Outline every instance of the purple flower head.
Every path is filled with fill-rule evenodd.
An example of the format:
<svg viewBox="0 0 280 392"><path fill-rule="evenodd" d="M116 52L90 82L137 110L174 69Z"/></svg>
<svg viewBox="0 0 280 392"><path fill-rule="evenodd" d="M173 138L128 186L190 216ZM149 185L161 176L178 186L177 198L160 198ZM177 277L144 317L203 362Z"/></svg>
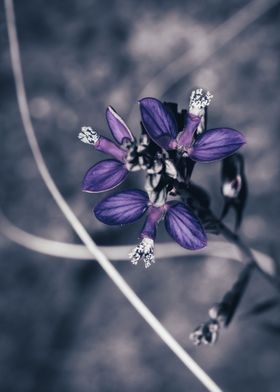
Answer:
<svg viewBox="0 0 280 392"><path fill-rule="evenodd" d="M91 145L97 150L110 155L110 159L103 160L92 166L84 176L82 189L87 192L95 193L113 189L125 180L129 172L143 170L145 174L144 191L137 189L127 190L110 195L99 202L94 209L95 217L107 225L122 225L135 222L145 215L145 221L140 234L140 242L129 254L130 261L136 265L142 260L146 268L155 262L154 247L158 224L163 220L167 233L183 248L195 250L205 247L208 241L204 230L217 234L221 231L220 221L210 209L210 197L202 188L191 181L192 172L196 162L209 162L223 159L223 191L225 203L222 219L230 205L237 209L239 224L246 194L246 181L240 165L241 160L236 158L238 154L233 155L245 142L245 138L240 132L230 128L214 128L207 131L207 110L213 96L207 91L200 88L192 91L189 102L188 110L179 111L177 103L163 103L154 98L144 98L140 100L141 124L142 134L137 142L124 121L110 105L106 111L106 118L113 137L114 141L102 136L90 127L82 127L78 138L83 142Z"/></svg>
<svg viewBox="0 0 280 392"><path fill-rule="evenodd" d="M120 225L134 222L139 219L147 212L147 216L140 234L141 240L140 244L135 247L129 255L132 263L136 265L142 258L147 269L154 261L154 241L156 237L157 225L163 218L165 221L165 226L167 231L174 240L183 247L187 249L195 250L203 248L207 243L206 235L198 219L187 206L180 202L175 202L169 201L157 207L151 203L146 192L137 189L119 192L107 197L98 203L94 209L95 216L104 223L111 225Z"/></svg>
<svg viewBox="0 0 280 392"><path fill-rule="evenodd" d="M190 99L189 110L185 118L183 129L178 131L176 122L172 114L168 109L166 105L154 98L144 98L139 101L142 120L144 126L151 139L161 147L166 150L177 150L194 161L209 162L222 159L232 154L240 148L245 142L245 138L239 131L229 128L217 128L208 130L201 133L199 128L203 111L211 103L212 95L208 92L206 92L202 89L197 89L192 92Z"/></svg>
<svg viewBox="0 0 280 392"><path fill-rule="evenodd" d="M124 121L113 108L109 106L106 111L106 116L109 127L114 138L117 144L106 138L100 135L90 127L82 127L78 137L83 142L92 145L97 150L110 155L114 158L101 161L89 168L83 180L82 189L86 192L95 193L109 190L117 186L123 182L127 176L130 168L126 159L129 151L129 146L134 142L134 138Z"/></svg>

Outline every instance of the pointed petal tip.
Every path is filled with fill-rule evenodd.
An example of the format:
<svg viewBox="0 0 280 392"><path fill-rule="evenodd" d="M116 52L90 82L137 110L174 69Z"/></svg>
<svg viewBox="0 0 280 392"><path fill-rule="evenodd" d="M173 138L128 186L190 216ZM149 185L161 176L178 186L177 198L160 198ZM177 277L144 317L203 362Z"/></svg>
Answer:
<svg viewBox="0 0 280 392"><path fill-rule="evenodd" d="M208 245L208 241L205 233L204 232L205 237L203 238L201 238L200 243L201 244L197 247L194 247L193 250L196 251L194 250L199 250L204 248Z"/></svg>
<svg viewBox="0 0 280 392"><path fill-rule="evenodd" d="M97 193L99 192L92 191L88 189L83 185L81 187L81 191L85 193Z"/></svg>
<svg viewBox="0 0 280 392"><path fill-rule="evenodd" d="M134 137L131 132L127 125L123 119L112 106L109 105L106 110L106 116L107 122L113 136L114 137L118 144L123 144L122 143L124 139L128 139L132 141L134 140Z"/></svg>

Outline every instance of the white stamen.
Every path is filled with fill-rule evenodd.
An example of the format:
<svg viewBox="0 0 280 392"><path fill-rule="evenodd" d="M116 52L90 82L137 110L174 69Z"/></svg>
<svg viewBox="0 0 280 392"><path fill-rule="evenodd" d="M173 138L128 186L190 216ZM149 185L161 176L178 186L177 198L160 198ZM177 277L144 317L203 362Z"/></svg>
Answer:
<svg viewBox="0 0 280 392"><path fill-rule="evenodd" d="M158 186L162 177L161 174L153 174L155 175L151 175L150 178L150 183L153 190Z"/></svg>
<svg viewBox="0 0 280 392"><path fill-rule="evenodd" d="M155 263L154 252L154 243L153 239L148 238L144 237L140 244L135 247L129 255L130 260L132 264L137 265L140 260L142 259L146 268L150 267L152 263Z"/></svg>
<svg viewBox="0 0 280 392"><path fill-rule="evenodd" d="M174 164L173 163L170 159L166 159L165 162L165 170L167 175L172 178L176 179L177 177L177 170Z"/></svg>
<svg viewBox="0 0 280 392"><path fill-rule="evenodd" d="M213 98L213 94L212 96L209 91L206 91L201 88L199 89L193 90L190 97L189 109L189 113L190 113L197 116L202 116L204 112L204 108L210 105L211 99Z"/></svg>
<svg viewBox="0 0 280 392"><path fill-rule="evenodd" d="M100 135L90 127L88 126L84 126L81 128L81 132L78 135L79 140L80 140L84 143L92 145L95 145L100 138Z"/></svg>

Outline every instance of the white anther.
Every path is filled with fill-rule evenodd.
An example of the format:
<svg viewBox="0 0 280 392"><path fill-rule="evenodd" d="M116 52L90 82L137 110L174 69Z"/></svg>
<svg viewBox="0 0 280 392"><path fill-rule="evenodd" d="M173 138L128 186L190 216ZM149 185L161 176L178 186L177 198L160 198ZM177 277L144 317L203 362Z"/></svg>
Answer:
<svg viewBox="0 0 280 392"><path fill-rule="evenodd" d="M84 126L81 128L81 132L78 135L79 140L80 140L84 143L92 145L95 145L98 141L100 139L100 135L90 127L88 126Z"/></svg>
<svg viewBox="0 0 280 392"><path fill-rule="evenodd" d="M194 115L199 116L203 115L205 107L209 106L213 97L209 91L206 91L201 88L199 89L193 90L190 97L189 108L189 113L193 114Z"/></svg>
<svg viewBox="0 0 280 392"><path fill-rule="evenodd" d="M144 263L145 268L146 268L150 267L152 263L155 263L154 252L154 242L151 238L144 237L140 244L135 247L129 255L130 260L132 264L137 265L140 260L142 259Z"/></svg>

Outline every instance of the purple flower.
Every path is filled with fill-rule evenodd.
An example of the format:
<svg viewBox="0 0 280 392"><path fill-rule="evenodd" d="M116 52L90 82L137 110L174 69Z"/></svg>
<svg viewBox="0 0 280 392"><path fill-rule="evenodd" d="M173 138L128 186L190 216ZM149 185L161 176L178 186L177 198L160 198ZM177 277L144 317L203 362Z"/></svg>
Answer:
<svg viewBox="0 0 280 392"><path fill-rule="evenodd" d="M81 131L78 136L82 142L92 145L97 150L110 155L114 158L101 161L90 167L84 177L82 187L83 191L93 193L105 191L112 189L124 181L128 174L129 170L126 160L129 144L134 143L134 138L124 121L113 108L109 106L106 112L106 116L109 127L116 143L100 135L90 127L82 127Z"/></svg>
<svg viewBox="0 0 280 392"><path fill-rule="evenodd" d="M212 97L209 92L205 92L201 89L197 89L192 92L189 106L189 110L185 118L184 126L182 130L178 130L176 122L172 115L164 104L154 98L144 98L139 101L142 120L144 126L151 139L161 147L167 150L176 150L181 152L194 161L209 162L225 158L238 150L245 142L245 138L239 131L229 128L215 128L200 133L198 128L200 124L204 109L209 105Z"/></svg>
<svg viewBox="0 0 280 392"><path fill-rule="evenodd" d="M98 203L94 209L95 216L102 222L109 225L120 225L134 222L139 219L147 212L147 216L140 235L141 240L140 244L135 247L129 255L131 262L136 265L140 259L143 259L146 269L155 261L154 254L154 242L159 221L164 219L166 230L174 240L184 248L194 250L203 248L207 243L206 235L198 219L183 203L175 201L168 201L160 206L156 206L151 203L146 192L137 189L119 192L107 197Z"/></svg>

